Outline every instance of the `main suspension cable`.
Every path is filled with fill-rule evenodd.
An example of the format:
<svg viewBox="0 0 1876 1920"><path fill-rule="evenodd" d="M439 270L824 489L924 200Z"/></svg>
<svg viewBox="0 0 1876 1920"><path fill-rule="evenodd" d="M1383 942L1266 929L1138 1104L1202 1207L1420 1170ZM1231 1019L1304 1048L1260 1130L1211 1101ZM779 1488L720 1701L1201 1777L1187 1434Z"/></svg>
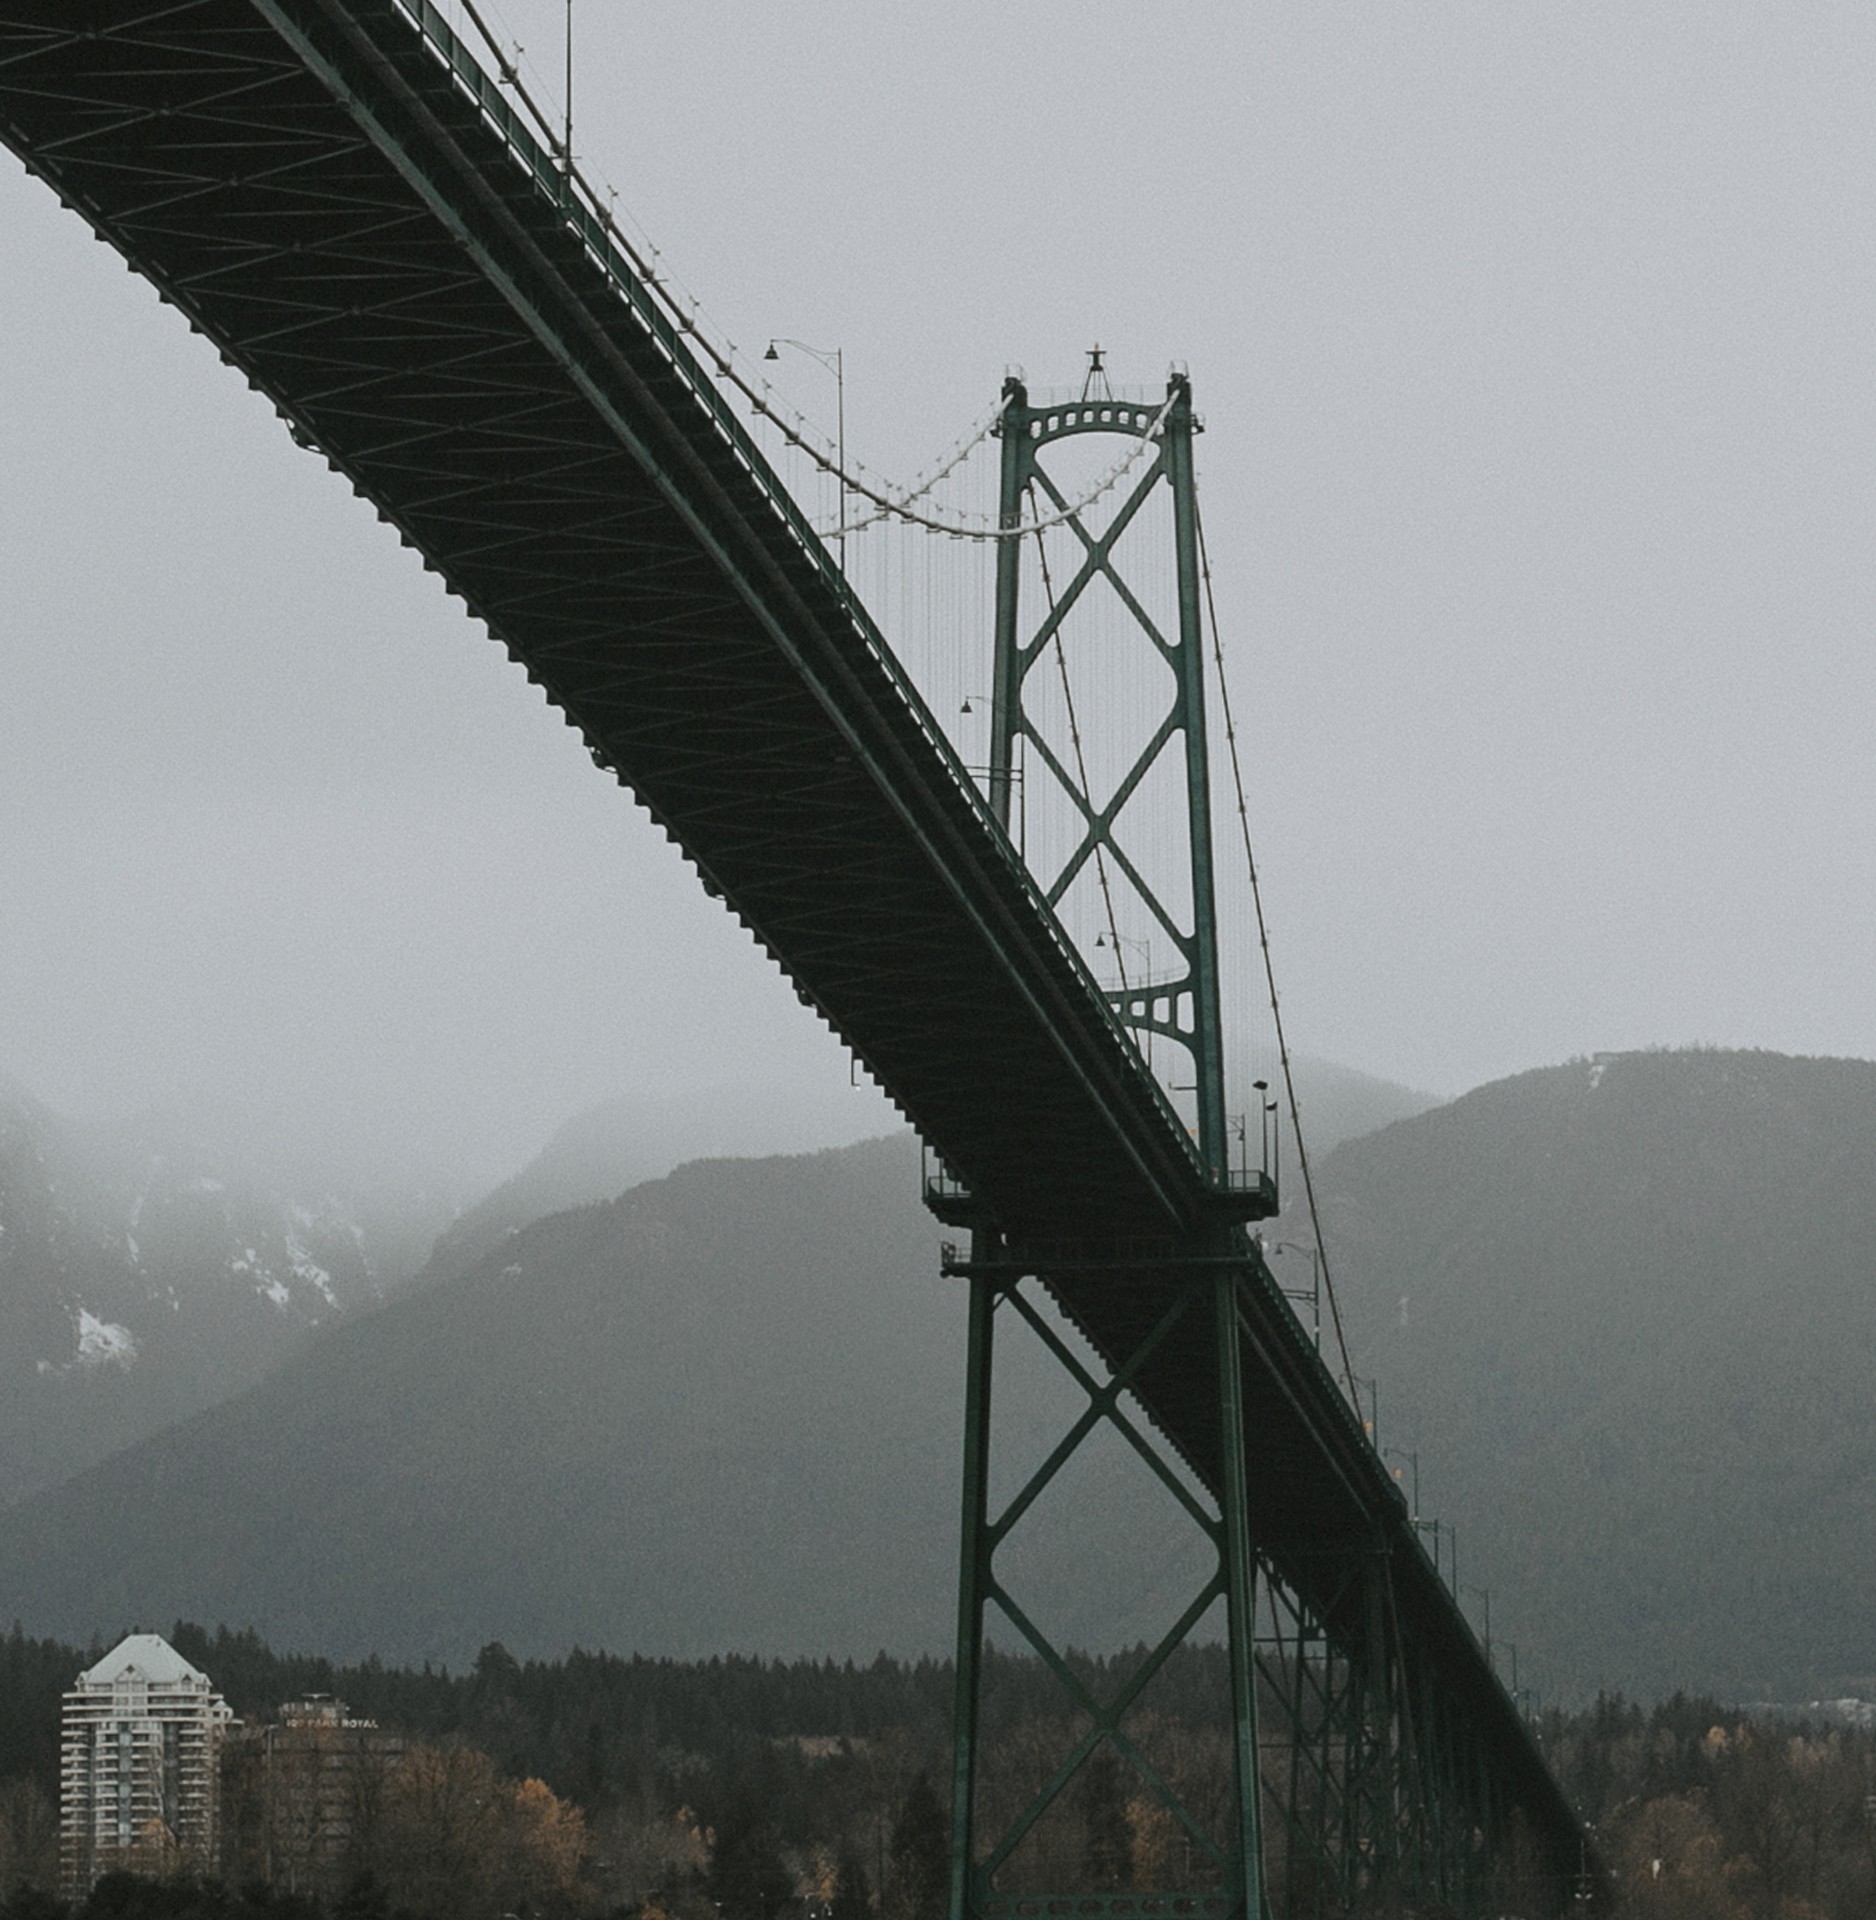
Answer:
<svg viewBox="0 0 1876 1920"><path fill-rule="evenodd" d="M734 342L717 343L704 328L701 304L692 293L680 299L678 287L657 265L658 250L647 236L642 247L620 220L614 192L599 193L574 161L570 112L557 119L537 101L521 77L524 48L503 40L474 0L457 0L465 18L496 63L498 84L507 89L541 135L566 195L584 199L606 236L680 332L692 338L721 379L741 393L752 409L850 493L871 503L875 511L856 522L844 524L820 533L825 540L893 518L959 538L989 541L1020 539L1033 530L1061 525L1103 497L1156 442L1175 397L1171 394L1141 429L1137 441L1083 499L1046 518L1013 527L959 524L917 511L914 504L935 489L1002 420L1005 408L999 406L928 476L910 488L894 492L874 486L821 445L803 415L788 416L768 399L768 382L746 374L737 362ZM453 39L433 0L394 0L423 36L435 46L439 30Z"/></svg>
<svg viewBox="0 0 1876 1920"><path fill-rule="evenodd" d="M979 443L1001 427L1006 409L1000 406L929 478L909 491L892 497L850 474L770 407L764 397L753 389L738 368L700 335L696 336L717 365L720 374L744 394L751 404L826 473L875 506L876 511L854 522L820 531L822 539L864 530L887 519L897 519L958 538L982 541L1016 540L1060 526L1080 515L1118 485L1149 450L1154 450L1176 396L1169 396L1141 431L1135 443L1079 499L1050 514L1008 526L945 521L914 510L912 503L932 491Z"/></svg>
<svg viewBox="0 0 1876 1920"><path fill-rule="evenodd" d="M1211 573L1202 520L1195 500L1194 509L1203 584L1211 627L1214 662L1220 691L1238 819L1283 1078L1323 1288L1329 1300L1333 1328L1352 1406L1360 1417L1360 1396L1330 1271L1311 1165L1303 1134L1291 1060L1283 1020L1250 830L1235 722L1225 670Z"/></svg>

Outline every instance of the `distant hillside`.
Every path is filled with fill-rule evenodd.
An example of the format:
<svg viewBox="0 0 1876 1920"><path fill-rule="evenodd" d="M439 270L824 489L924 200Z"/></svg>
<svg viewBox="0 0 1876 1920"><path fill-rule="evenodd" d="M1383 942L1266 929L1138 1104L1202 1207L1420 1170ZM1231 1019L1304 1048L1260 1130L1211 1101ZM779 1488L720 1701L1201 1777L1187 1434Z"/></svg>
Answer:
<svg viewBox="0 0 1876 1920"><path fill-rule="evenodd" d="M1292 1058L1306 1141L1313 1157L1400 1120L1411 1118L1440 1104L1442 1098L1321 1058L1301 1054Z"/></svg>
<svg viewBox="0 0 1876 1920"><path fill-rule="evenodd" d="M1519 1643L1524 1676L1579 1693L1602 1684L1654 1696L1679 1688L1796 1700L1876 1688L1876 1063L1701 1050L1605 1056L1502 1081L1332 1154L1323 1169L1330 1235L1360 1372L1379 1376L1382 1443L1418 1451L1423 1509L1458 1523L1461 1581L1491 1590L1494 1632Z"/></svg>
<svg viewBox="0 0 1876 1920"><path fill-rule="evenodd" d="M279 1645L460 1663L492 1637L526 1653L585 1644L687 1657L735 1647L785 1655L943 1649L951 1633L963 1299L935 1270L938 1230L917 1205L916 1147L902 1136L814 1156L692 1164L611 1201L556 1214L510 1235L470 1271L333 1327L259 1386L0 1518L0 1590L30 1629L78 1638L180 1614L258 1627ZM1380 1438L1404 1473L1418 1448L1423 1513L1459 1526L1460 1576L1476 1619L1489 1586L1495 1640L1519 1644L1520 1678L1572 1696L1615 1685L1649 1697L1684 1687L1752 1698L1875 1692L1876 1407L1876 1064L1698 1052L1625 1055L1522 1075L1353 1140L1323 1159L1320 1182L1358 1369L1380 1377ZM1158 1631L1187 1575L1121 1447L1080 1476L1103 1538L1145 1543L1158 1575L1123 1592L1047 1494L1039 1533L1005 1570L1067 1640ZM1016 1353L996 1396L1020 1456L1036 1457L1069 1397Z"/></svg>
<svg viewBox="0 0 1876 1920"><path fill-rule="evenodd" d="M697 1157L749 1157L843 1146L898 1126L897 1115L876 1089L769 1087L753 1082L739 1087L625 1095L579 1114L562 1126L534 1160L458 1217L440 1236L420 1281L426 1285L462 1276L520 1229L555 1212L608 1199ZM1330 1061L1299 1055L1295 1069L1307 1140L1315 1153L1438 1104L1435 1097Z"/></svg>
<svg viewBox="0 0 1876 1920"><path fill-rule="evenodd" d="M375 1302L414 1271L456 1208L456 1196L424 1168L322 1167L269 1146L265 1123L201 1106L142 1117L108 1128L75 1126L11 1083L0 1082L0 1506L59 1479L260 1377L313 1326Z"/></svg>
<svg viewBox="0 0 1876 1920"><path fill-rule="evenodd" d="M919 1204L917 1146L903 1135L836 1152L762 1161L695 1163L609 1203L558 1214L522 1231L465 1278L404 1295L367 1319L340 1324L257 1388L0 1519L0 1593L33 1626L77 1637L178 1614L256 1626L279 1645L460 1663L495 1636L519 1652L597 1645L687 1656L734 1648L821 1655L942 1649L950 1637L961 1424L963 1288L937 1274L938 1228ZM1015 1436L1070 1417L1055 1382L1038 1382L1011 1345ZM1152 1529L1129 1500L1145 1470L1102 1496L1116 1524ZM1124 1626L1153 1632L1172 1616L1146 1582ZM1087 1623L1048 1592L1037 1576L1038 1608L1071 1635ZM1067 1548L1047 1517L1016 1570ZM1107 1609L1112 1595L1081 1593L1074 1604ZM1164 1578L1188 1580L1169 1554Z"/></svg>
<svg viewBox="0 0 1876 1920"><path fill-rule="evenodd" d="M280 1122L199 1103L105 1127L75 1127L0 1078L0 1508L49 1486L177 1420L242 1391L278 1364L310 1328L379 1301L410 1279L436 1286L466 1275L532 1223L574 1207L608 1200L702 1153L750 1155L849 1143L897 1122L875 1088L743 1085L625 1096L571 1119L527 1167L460 1214L458 1194L428 1170L374 1153L345 1157L347 1143L292 1139ZM1424 1106L1426 1098L1348 1069L1306 1060L1297 1066L1307 1122L1318 1143ZM917 1209L908 1184L892 1204Z"/></svg>
<svg viewBox="0 0 1876 1920"><path fill-rule="evenodd" d="M462 1276L519 1229L556 1212L609 1199L698 1157L750 1157L847 1145L897 1129L899 1116L870 1082L858 1087L771 1085L752 1079L738 1086L632 1093L598 1105L568 1120L530 1163L460 1215L438 1239L422 1276L423 1285Z"/></svg>

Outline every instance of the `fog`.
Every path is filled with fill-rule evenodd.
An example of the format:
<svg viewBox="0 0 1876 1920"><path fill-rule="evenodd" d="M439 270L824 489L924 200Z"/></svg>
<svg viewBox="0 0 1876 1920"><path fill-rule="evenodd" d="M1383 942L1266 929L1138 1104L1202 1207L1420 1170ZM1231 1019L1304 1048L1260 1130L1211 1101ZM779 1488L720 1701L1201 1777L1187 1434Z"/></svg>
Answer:
<svg viewBox="0 0 1876 1920"><path fill-rule="evenodd" d="M1182 360L1206 422L1200 476L1290 1035L1303 1050L1441 1092L1591 1050L1694 1041L1876 1054L1872 578L1876 23L1865 9L1812 5L1064 6L634 8L577 0L574 145L728 337L754 354L774 334L842 350L849 448L879 474L911 474L989 408L1011 362L1041 385L1075 381L1097 339L1117 380L1156 386ZM410 1145L477 1179L508 1172L574 1109L637 1087L838 1088L848 1062L768 962L456 602L153 294L9 159L0 174L0 1069L56 1106L91 1116L196 1093L286 1108L349 1137ZM544 96L558 97L564 8L502 1ZM832 427L832 381L798 354L767 370L795 404ZM886 1124L878 1095L855 1092L850 1132Z"/></svg>

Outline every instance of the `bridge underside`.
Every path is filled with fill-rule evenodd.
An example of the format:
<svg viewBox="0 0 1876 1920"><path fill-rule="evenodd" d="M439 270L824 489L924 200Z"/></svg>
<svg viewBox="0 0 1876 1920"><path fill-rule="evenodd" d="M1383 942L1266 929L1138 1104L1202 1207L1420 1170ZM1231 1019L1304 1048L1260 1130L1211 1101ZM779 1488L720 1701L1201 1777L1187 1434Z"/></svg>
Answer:
<svg viewBox="0 0 1876 1920"><path fill-rule="evenodd" d="M629 788L959 1175L1008 1272L1036 1274L1111 1366L1136 1351L1193 1261L1229 1267L1240 1313L1247 1516L1259 1561L1329 1647L1373 1645L1372 1568L1384 1566L1402 1673L1492 1783L1492 1805L1521 1809L1557 1872L1576 1867L1579 1832L1517 1713L1416 1540L1404 1503L1077 957L822 547L698 366L687 340L485 77L458 59L420 0L0 0L0 138L275 406L291 433L369 498L579 729L594 759ZM1225 1484L1213 1338L1200 1328L1167 1337L1132 1383L1153 1423L1207 1488Z"/></svg>

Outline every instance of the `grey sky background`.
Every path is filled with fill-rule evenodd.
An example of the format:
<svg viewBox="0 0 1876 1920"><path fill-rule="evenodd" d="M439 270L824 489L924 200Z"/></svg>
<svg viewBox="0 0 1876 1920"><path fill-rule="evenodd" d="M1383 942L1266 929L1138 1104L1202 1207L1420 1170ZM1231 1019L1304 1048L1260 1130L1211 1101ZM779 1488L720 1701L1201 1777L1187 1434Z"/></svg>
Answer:
<svg viewBox="0 0 1876 1920"><path fill-rule="evenodd" d="M1186 361L1204 417L1200 478L1293 1044L1440 1092L1590 1050L1693 1041L1876 1054L1875 659L1876 417L1876 16L1854 4L994 5L661 8L578 0L575 145L729 337L753 352L773 333L845 350L849 447L874 470L909 475L991 406L1008 362L1042 385L1075 381L1097 338L1118 381L1155 386ZM638 1085L838 1086L846 1062L771 968L477 627L152 292L9 161L0 175L0 1068L57 1106L97 1114L192 1090L293 1107L354 1139L415 1143L476 1178L506 1172L573 1109ZM557 97L562 6L498 5ZM802 359L771 369L792 400L832 426L832 382ZM856 1093L854 1133L884 1110Z"/></svg>

